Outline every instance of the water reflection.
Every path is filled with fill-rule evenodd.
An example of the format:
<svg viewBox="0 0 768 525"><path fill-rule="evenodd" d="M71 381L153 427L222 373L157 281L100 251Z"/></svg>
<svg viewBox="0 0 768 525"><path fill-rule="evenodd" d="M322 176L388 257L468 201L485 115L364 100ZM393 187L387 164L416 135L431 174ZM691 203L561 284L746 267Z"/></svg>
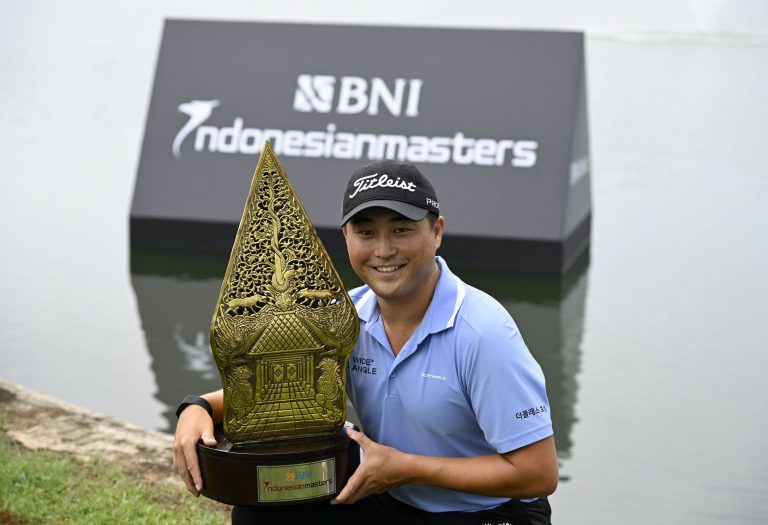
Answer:
<svg viewBox="0 0 768 525"><path fill-rule="evenodd" d="M220 388L220 378L209 348L209 329L214 305L228 259L223 255L188 254L133 251L131 258L131 276L157 388L155 396L166 408L163 414L167 426L158 430L172 432L175 427L175 407L186 393L199 393ZM504 305L516 320L531 351L544 370L551 404L551 411L559 455L567 458L572 446L571 435L574 422L577 391L577 375L580 365L588 260L586 255L564 277L519 276L461 268L451 268L467 282L490 293ZM346 286L358 286L360 282L345 262L334 261Z"/></svg>
<svg viewBox="0 0 768 525"><path fill-rule="evenodd" d="M155 396L166 407L162 415L166 426L158 430L172 432L175 427L175 408L186 393L200 393L220 388L219 375L210 351L208 334L215 299L218 294L227 259L219 257L133 252L131 259L131 274L147 348L150 354L152 371L155 376L157 388Z"/></svg>

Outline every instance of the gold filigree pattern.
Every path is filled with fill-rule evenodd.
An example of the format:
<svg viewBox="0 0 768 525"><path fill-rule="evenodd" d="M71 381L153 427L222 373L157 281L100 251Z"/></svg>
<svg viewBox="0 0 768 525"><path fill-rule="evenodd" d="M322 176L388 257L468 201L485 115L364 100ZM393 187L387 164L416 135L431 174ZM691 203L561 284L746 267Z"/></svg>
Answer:
<svg viewBox="0 0 768 525"><path fill-rule="evenodd" d="M346 415L344 373L358 334L359 324L355 309L340 279L270 145L266 143L259 159L211 324L211 347L224 387L224 434L237 445L334 433L343 425Z"/></svg>

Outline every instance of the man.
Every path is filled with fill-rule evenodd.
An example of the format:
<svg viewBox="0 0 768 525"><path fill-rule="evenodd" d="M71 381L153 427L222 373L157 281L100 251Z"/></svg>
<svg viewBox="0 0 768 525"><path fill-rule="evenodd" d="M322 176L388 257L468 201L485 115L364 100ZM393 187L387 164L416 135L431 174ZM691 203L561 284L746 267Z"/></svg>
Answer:
<svg viewBox="0 0 768 525"><path fill-rule="evenodd" d="M543 376L507 311L490 296L461 282L436 253L440 246L445 225L433 187L413 164L384 160L366 165L354 173L344 194L342 227L352 268L366 285L350 292L361 321L360 337L352 355L370 365L364 369L348 371L348 394L366 433L348 430L349 436L361 446L365 458L337 497L329 503L283 507L234 507L233 523L307 522L318 523L550 523L550 510L546 497L557 487L558 467ZM203 401L182 406L174 444L175 465L190 491L197 495L202 485L194 445L199 439L214 446L212 417L220 422L223 405L222 390L204 396L209 406Z"/></svg>

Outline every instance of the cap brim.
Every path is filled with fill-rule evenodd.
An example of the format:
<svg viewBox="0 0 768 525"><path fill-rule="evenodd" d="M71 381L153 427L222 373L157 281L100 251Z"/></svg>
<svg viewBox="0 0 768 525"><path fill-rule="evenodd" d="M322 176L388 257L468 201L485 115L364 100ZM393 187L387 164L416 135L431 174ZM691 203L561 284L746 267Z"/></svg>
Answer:
<svg viewBox="0 0 768 525"><path fill-rule="evenodd" d="M413 221L420 221L426 217L429 210L399 201L387 200L372 200L362 203L355 207L343 216L341 226L343 226L355 215L363 210L375 207L380 207L389 209Z"/></svg>

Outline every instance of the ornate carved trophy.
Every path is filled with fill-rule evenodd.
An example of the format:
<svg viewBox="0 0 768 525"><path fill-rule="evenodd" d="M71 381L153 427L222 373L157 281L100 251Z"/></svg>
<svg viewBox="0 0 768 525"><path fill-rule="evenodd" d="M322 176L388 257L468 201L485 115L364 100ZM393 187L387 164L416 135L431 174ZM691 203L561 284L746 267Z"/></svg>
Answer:
<svg viewBox="0 0 768 525"><path fill-rule="evenodd" d="M202 495L227 503L251 505L299 503L331 498L341 489L354 462L357 451L343 429L346 416L345 371L358 334L359 324L356 311L329 257L268 141L259 159L211 323L211 348L222 379L224 394L223 428L216 429L216 448L197 443L204 484Z"/></svg>

